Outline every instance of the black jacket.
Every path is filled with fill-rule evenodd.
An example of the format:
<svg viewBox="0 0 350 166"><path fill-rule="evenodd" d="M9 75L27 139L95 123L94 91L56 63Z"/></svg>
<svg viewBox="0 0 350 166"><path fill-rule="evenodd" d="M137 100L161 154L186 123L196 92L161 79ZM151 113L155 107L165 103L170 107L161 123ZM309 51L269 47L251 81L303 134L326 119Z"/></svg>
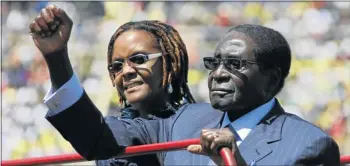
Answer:
<svg viewBox="0 0 350 166"><path fill-rule="evenodd" d="M122 159L114 158L106 160L97 160L96 163L97 166L149 166L160 166L159 159L163 160L163 156L160 154L158 155L146 155L134 157L124 158ZM157 113L153 115L149 114L149 119L162 119L170 117L170 116L175 114L176 110L171 104L167 104L165 108L159 111L156 111ZM125 119L133 119L139 117L139 112L131 107L127 107L122 109L120 118Z"/></svg>

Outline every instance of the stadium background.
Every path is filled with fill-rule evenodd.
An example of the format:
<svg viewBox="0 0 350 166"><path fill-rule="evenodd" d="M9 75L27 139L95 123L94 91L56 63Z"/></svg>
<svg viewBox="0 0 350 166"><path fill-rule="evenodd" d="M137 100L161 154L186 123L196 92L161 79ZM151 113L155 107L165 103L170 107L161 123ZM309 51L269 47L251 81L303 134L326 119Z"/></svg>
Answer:
<svg viewBox="0 0 350 166"><path fill-rule="evenodd" d="M317 125L327 132L337 141L342 154L350 154L350 2L266 2L262 3L250 2L51 2L66 10L74 22L73 28L69 44L69 53L73 66L88 94L105 115L118 115L118 101L115 90L109 81L106 66L107 45L111 36L120 25L130 20L157 19L173 25L179 32L188 48L190 59L189 84L197 102L208 102L207 77L208 72L204 68L201 60L203 56L211 56L219 39L227 31L229 27L244 23L262 24L280 31L288 40L291 46L293 54L293 59L291 71L284 89L278 96L286 111L296 114ZM42 100L50 84L46 63L36 48L29 34L28 26L42 8L51 3L42 2L1 2L1 62L2 66L1 75L2 80L1 85L1 129L1 156L2 160L59 154L73 152L72 148L44 118L47 108L43 104Z"/></svg>

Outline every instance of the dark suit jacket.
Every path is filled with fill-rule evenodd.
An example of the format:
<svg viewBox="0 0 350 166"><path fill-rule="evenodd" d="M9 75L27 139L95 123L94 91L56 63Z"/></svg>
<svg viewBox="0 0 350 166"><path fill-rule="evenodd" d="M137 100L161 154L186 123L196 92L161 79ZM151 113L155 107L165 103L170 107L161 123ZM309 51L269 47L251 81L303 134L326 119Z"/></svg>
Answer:
<svg viewBox="0 0 350 166"><path fill-rule="evenodd" d="M153 166L160 166L158 158L159 157L155 154L148 154L150 155L135 156L121 159L119 158L114 158L106 160L97 160L96 163L97 166L148 166L152 165ZM177 110L174 106L168 103L167 103L166 107L159 111L157 111L153 114L148 116L148 119L164 119L169 117L175 114ZM128 107L121 109L121 113L120 118L125 119L134 119L140 116L138 111L130 107Z"/></svg>
<svg viewBox="0 0 350 166"><path fill-rule="evenodd" d="M176 114L167 119L159 120L146 120L137 118L133 120L122 119L115 117L103 117L84 92L84 93L77 103L62 112L55 115L49 112L46 117L55 128L61 133L64 138L70 142L77 152L88 160L107 159L123 151L126 146L130 146L138 144L146 144L194 138L198 138L202 128L219 128L223 117L223 113L212 108L210 104L188 104L180 108ZM256 126L240 145L239 149L245 161L249 164L255 161L257 165L320 165L335 166L339 165L340 156L338 147L334 140L320 129L296 116L285 112L276 100L275 105L268 115ZM209 162L209 158L205 156L191 154L186 151L177 151L157 154L159 162L165 165L207 165Z"/></svg>

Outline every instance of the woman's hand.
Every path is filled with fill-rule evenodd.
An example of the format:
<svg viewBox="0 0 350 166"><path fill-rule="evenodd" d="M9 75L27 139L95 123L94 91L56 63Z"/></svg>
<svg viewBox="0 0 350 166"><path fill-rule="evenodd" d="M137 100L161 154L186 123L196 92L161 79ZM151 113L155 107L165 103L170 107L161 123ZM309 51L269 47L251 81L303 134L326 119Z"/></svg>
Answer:
<svg viewBox="0 0 350 166"><path fill-rule="evenodd" d="M64 10L53 5L51 5L42 9L40 13L29 26L30 30L33 40L37 47L42 53L44 56L54 52L60 51L66 48L70 35L73 23L69 16L65 12Z"/></svg>

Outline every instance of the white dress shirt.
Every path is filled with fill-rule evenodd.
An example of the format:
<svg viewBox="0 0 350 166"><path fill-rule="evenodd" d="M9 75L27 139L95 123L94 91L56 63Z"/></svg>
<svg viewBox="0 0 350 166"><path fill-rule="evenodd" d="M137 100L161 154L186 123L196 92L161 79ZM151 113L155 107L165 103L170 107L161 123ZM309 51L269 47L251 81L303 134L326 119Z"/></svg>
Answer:
<svg viewBox="0 0 350 166"><path fill-rule="evenodd" d="M67 82L57 90L53 89L51 85L47 93L44 98L44 102L45 104L49 109L49 113L50 115L54 115L68 108L78 101L80 99L84 92L79 80L76 74L73 74L73 75L68 82Z"/></svg>
<svg viewBox="0 0 350 166"><path fill-rule="evenodd" d="M260 106L241 117L236 120L232 122L229 119L227 112L225 113L223 121L221 125L221 128L229 126L228 127L233 131L236 138L236 143L238 147L241 143L248 135L253 129L262 119L271 110L275 103L275 97L268 102ZM210 166L215 165L215 164L211 159L208 165ZM253 163L249 163L250 166L254 166L255 165L255 161L251 162ZM234 130L231 129L233 128Z"/></svg>
<svg viewBox="0 0 350 166"><path fill-rule="evenodd" d="M260 106L241 117L233 122L230 121L226 112L221 127L225 127L229 125L236 131L237 146L239 146L242 141L247 137L250 132L262 119L272 108L273 107L275 102L275 97L268 102Z"/></svg>

